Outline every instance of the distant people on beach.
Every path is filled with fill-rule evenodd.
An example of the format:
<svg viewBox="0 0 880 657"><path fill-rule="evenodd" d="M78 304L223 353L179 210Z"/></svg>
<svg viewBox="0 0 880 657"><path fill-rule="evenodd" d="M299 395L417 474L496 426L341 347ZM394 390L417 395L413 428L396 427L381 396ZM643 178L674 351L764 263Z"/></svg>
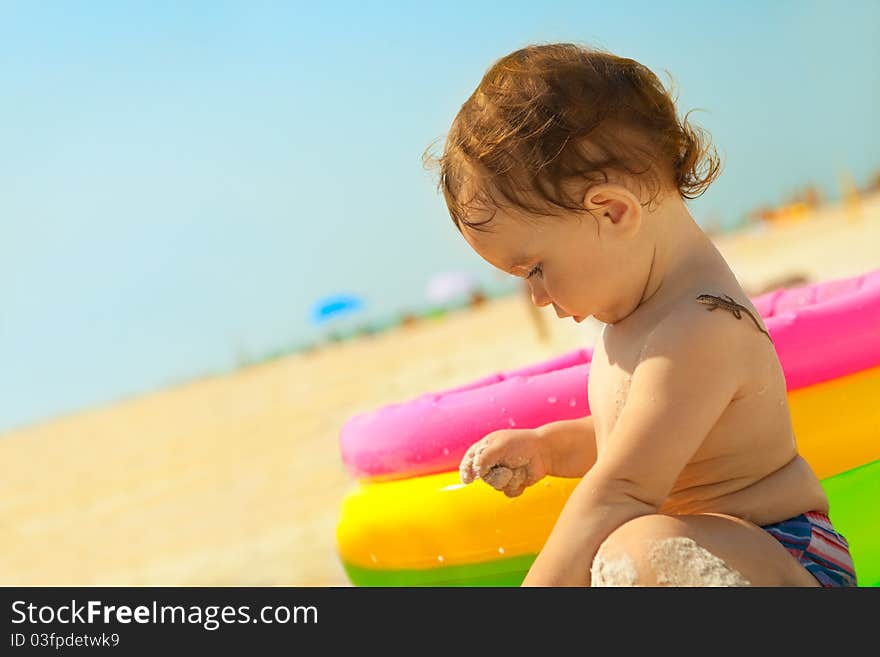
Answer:
<svg viewBox="0 0 880 657"><path fill-rule="evenodd" d="M407 312L401 315L399 325L405 328L413 326L417 324L419 320L418 316L412 313Z"/></svg>
<svg viewBox="0 0 880 657"><path fill-rule="evenodd" d="M813 282L807 274L800 272L791 272L781 276L763 281L761 285L746 290L748 296L753 298L769 292L781 289L789 289L803 286Z"/></svg>
<svg viewBox="0 0 880 657"><path fill-rule="evenodd" d="M476 308L482 306L486 303L487 299L486 295L479 289L475 289L477 290L472 291L469 300L468 305L472 308Z"/></svg>

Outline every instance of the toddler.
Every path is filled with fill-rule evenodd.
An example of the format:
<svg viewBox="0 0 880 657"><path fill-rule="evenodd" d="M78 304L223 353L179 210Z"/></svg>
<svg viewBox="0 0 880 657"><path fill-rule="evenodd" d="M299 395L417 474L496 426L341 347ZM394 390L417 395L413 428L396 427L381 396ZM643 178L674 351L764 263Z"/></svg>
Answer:
<svg viewBox="0 0 880 657"><path fill-rule="evenodd" d="M552 306L558 317L580 322L590 315L604 324L594 350L588 389L592 416L549 423L537 428L494 431L469 448L460 465L463 483L479 478L512 498L547 475L580 478L522 584L532 586L856 586L856 578L846 540L831 526L825 492L808 464L799 456L789 414L784 376L770 335L721 254L691 216L684 200L700 196L720 172L720 162L705 132L677 116L674 99L651 71L638 62L578 44L559 43L524 47L495 62L455 117L440 158L423 158L440 169L439 184L455 226L473 250L490 264L527 282L535 306Z"/></svg>

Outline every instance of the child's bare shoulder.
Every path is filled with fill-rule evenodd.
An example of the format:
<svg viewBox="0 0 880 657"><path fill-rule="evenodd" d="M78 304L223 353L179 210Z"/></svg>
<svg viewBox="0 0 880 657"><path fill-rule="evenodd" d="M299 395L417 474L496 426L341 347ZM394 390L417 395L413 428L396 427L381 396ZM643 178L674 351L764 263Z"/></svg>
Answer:
<svg viewBox="0 0 880 657"><path fill-rule="evenodd" d="M760 315L747 298L737 298L722 291L710 290L705 292L690 292L681 296L669 305L650 332L648 341L653 345L683 346L700 344L727 350L739 348L750 349L753 341L757 339L772 344Z"/></svg>
<svg viewBox="0 0 880 657"><path fill-rule="evenodd" d="M745 375L755 359L767 357L770 353L757 347L761 344L772 345L760 316L747 299L738 300L734 297L723 292L698 292L684 295L672 302L658 319L645 340L643 359L651 355L669 356L686 365L703 368L711 368L718 374L724 373Z"/></svg>

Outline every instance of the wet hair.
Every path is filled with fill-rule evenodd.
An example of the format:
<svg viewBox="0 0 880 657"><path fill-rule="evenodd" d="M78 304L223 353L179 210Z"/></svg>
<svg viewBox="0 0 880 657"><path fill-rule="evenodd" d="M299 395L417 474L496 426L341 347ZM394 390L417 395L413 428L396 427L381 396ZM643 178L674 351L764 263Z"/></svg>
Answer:
<svg viewBox="0 0 880 657"><path fill-rule="evenodd" d="M495 61L457 114L446 138L444 151L438 158L430 154L430 145L421 158L426 169L439 168L438 189L443 192L452 220L460 232L463 225L479 230L491 221L495 209L507 207L528 220L528 215L558 215L560 210L584 213L583 197L589 186L614 179L636 183L653 191L649 203L665 191L677 190L682 198L698 198L720 174L720 160L705 131L677 115L674 98L651 70L637 62L599 49L572 43L556 43L523 47ZM467 219L468 210L489 210L492 216L476 223Z"/></svg>

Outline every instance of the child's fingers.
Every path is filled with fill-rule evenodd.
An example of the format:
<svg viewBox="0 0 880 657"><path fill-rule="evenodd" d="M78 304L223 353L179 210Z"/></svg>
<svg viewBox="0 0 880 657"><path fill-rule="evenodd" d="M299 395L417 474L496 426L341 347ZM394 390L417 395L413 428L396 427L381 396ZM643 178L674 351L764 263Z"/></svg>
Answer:
<svg viewBox="0 0 880 657"><path fill-rule="evenodd" d="M474 446L473 462L474 472L477 477L482 477L483 473L488 471L495 463L491 456L494 451L490 448L491 440L483 439Z"/></svg>
<svg viewBox="0 0 880 657"><path fill-rule="evenodd" d="M507 497L512 498L517 497L523 493L525 489L525 486L521 486L514 489L507 488L502 491Z"/></svg>
<svg viewBox="0 0 880 657"><path fill-rule="evenodd" d="M512 475L503 490L506 496L511 497L519 496L527 486L527 473L525 467L520 467L512 470Z"/></svg>
<svg viewBox="0 0 880 657"><path fill-rule="evenodd" d="M467 484L473 482L476 478L473 461L473 453L469 450L462 459L459 468L460 479L462 483Z"/></svg>
<svg viewBox="0 0 880 657"><path fill-rule="evenodd" d="M487 473L482 477L484 481L496 489L504 493L509 497L514 497L520 495L527 486L527 472L525 467L511 468L501 465L496 465L487 471Z"/></svg>
<svg viewBox="0 0 880 657"><path fill-rule="evenodd" d="M519 496L527 486L534 484L530 458L519 449L513 448L508 440L492 440L498 436L489 435L471 445L463 457L459 468L460 478L463 483L468 484L481 477L487 484L511 497Z"/></svg>
<svg viewBox="0 0 880 657"><path fill-rule="evenodd" d="M463 457L459 468L460 478L463 484L468 484L480 477L480 467L478 459L483 452L491 442L489 439L485 438L471 445Z"/></svg>
<svg viewBox="0 0 880 657"><path fill-rule="evenodd" d="M498 490L503 490L514 477L514 471L507 467L502 465L496 465L484 473L482 477L483 481Z"/></svg>
<svg viewBox="0 0 880 657"><path fill-rule="evenodd" d="M525 466L528 462L528 458L523 456L512 456L509 451L509 447L502 442L494 444L490 441L478 445L474 452L473 465L474 471L477 477L481 477L483 473L487 473L493 468L497 466L504 466L512 470Z"/></svg>

